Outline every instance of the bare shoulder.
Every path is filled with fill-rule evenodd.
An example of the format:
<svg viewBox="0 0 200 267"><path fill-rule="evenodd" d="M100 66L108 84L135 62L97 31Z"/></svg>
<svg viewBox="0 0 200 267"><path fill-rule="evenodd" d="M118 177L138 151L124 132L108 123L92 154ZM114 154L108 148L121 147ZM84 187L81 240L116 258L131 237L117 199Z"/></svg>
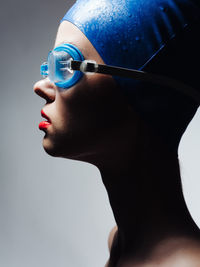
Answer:
<svg viewBox="0 0 200 267"><path fill-rule="evenodd" d="M154 266L155 262L158 266L163 267L169 267L167 266L174 267L180 266L183 267L200 267L200 241L198 240L194 240L186 238L178 238L176 239L172 239L165 242L155 251L155 255L152 255L154 260L152 261L152 265L141 265L141 267ZM137 266L140 267L140 265Z"/></svg>
<svg viewBox="0 0 200 267"><path fill-rule="evenodd" d="M200 241L189 240L180 238L176 239L172 239L164 242L159 245L153 252L151 256L148 261L137 261L133 257L128 258L124 258L124 259L120 261L120 267L156 267L154 266L163 267L180 267L178 266L185 267L200 267ZM108 246L110 252L112 247L112 246L115 235L118 229L116 226L111 229L108 239ZM105 266L105 267L109 267L109 259Z"/></svg>
<svg viewBox="0 0 200 267"><path fill-rule="evenodd" d="M159 244L152 254L151 257L150 262L149 260L150 265L143 264L135 266L142 267L151 267L155 266L166 267L170 266L171 267L175 267L179 266L184 267L200 267L200 241L193 240L188 238L175 238L164 241L164 242ZM134 266L136 265L131 265Z"/></svg>
<svg viewBox="0 0 200 267"><path fill-rule="evenodd" d="M108 239L108 246L110 252L111 250L111 249L114 237L118 229L118 228L119 227L115 226L111 229Z"/></svg>
<svg viewBox="0 0 200 267"><path fill-rule="evenodd" d="M184 240L183 242L183 246L182 245L180 249L177 250L176 249L174 254L171 255L173 256L169 258L169 262L171 259L171 267L176 266L175 264L176 262L178 266L189 267L200 267L200 242L196 242L196 241L186 243L184 247Z"/></svg>

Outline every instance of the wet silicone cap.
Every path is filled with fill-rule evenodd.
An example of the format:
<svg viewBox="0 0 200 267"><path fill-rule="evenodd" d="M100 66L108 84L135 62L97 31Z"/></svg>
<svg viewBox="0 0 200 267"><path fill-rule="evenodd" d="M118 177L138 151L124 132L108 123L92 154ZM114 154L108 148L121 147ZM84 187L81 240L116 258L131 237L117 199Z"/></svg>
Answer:
<svg viewBox="0 0 200 267"><path fill-rule="evenodd" d="M84 33L96 49L106 64L119 66L141 70L150 61L166 46L170 40L175 38L178 33L185 30L192 23L199 18L199 10L194 3L194 1L186 0L109 0L78 0L66 14L63 19L68 21L74 24ZM115 78L122 88L135 86L133 80L116 77Z"/></svg>

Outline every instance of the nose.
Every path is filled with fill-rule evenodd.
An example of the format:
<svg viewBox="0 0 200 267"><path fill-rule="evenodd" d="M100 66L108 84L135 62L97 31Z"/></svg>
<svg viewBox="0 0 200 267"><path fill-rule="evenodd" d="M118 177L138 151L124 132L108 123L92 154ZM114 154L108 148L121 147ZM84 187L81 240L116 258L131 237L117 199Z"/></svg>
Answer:
<svg viewBox="0 0 200 267"><path fill-rule="evenodd" d="M48 78L41 80L35 83L35 84L33 88L34 92L38 95L43 98L48 102L51 102L55 100L56 92L56 88L54 84L50 82Z"/></svg>

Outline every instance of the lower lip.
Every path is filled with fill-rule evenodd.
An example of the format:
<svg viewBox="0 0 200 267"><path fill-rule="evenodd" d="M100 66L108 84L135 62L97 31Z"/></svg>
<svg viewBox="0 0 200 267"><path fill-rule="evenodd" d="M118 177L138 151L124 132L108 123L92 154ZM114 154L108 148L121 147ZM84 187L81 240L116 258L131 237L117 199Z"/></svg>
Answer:
<svg viewBox="0 0 200 267"><path fill-rule="evenodd" d="M47 129L51 124L51 123L47 121L43 121L39 123L39 129L42 130Z"/></svg>

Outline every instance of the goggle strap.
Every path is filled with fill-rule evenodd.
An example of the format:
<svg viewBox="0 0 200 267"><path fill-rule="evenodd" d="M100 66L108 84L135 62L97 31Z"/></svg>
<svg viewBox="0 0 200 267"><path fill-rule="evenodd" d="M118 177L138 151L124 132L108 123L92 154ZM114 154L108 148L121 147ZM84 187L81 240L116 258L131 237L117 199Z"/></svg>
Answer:
<svg viewBox="0 0 200 267"><path fill-rule="evenodd" d="M82 63L82 61L72 60L71 63L71 68L72 70L76 70L80 71L80 67Z"/></svg>
<svg viewBox="0 0 200 267"><path fill-rule="evenodd" d="M167 76L158 75L137 70L118 67L114 66L98 64L95 62L84 60L86 61L77 61L73 60L71 63L71 68L74 70L78 70L84 72L89 72L105 74L115 76L120 76L128 78L131 78L136 80L145 82L149 82L156 85L162 86L166 88L167 87L177 90L192 98L195 102L200 103L200 93L192 87L172 78L166 77ZM82 64L84 64L84 71L83 69Z"/></svg>

